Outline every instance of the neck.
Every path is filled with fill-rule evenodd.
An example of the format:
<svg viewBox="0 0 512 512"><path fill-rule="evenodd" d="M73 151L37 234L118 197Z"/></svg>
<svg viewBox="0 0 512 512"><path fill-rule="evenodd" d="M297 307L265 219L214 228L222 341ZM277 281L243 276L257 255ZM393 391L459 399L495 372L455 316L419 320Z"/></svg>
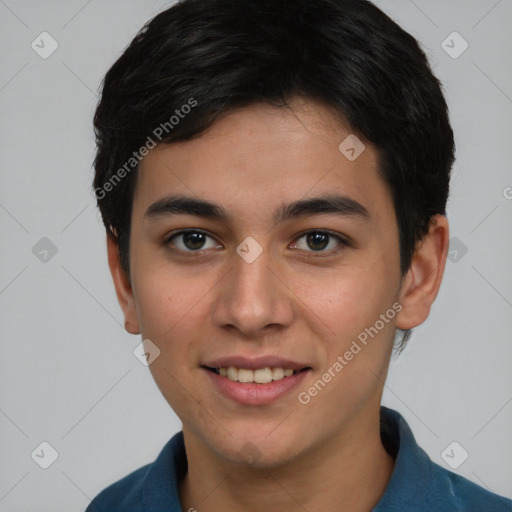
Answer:
<svg viewBox="0 0 512 512"><path fill-rule="evenodd" d="M283 507L307 510L321 510L325 512L367 512L375 506L384 492L393 470L394 460L383 447L380 436L379 409L370 417L357 417L342 433L324 441L299 457L280 466L268 468L248 467L222 459L207 448L202 441L184 427L185 441L189 471L179 485L180 497L183 510L196 509L201 512L213 512L219 510L253 512L264 510L268 512L282 512Z"/></svg>

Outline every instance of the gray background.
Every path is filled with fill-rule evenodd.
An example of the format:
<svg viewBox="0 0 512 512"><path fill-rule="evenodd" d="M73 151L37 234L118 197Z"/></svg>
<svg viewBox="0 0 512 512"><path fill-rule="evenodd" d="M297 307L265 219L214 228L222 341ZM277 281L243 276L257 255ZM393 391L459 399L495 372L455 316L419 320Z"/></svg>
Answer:
<svg viewBox="0 0 512 512"><path fill-rule="evenodd" d="M94 150L91 122L99 84L105 72L147 19L164 9L170 2L125 0L55 1L0 0L0 37L3 50L0 70L1 150L0 224L3 250L0 271L0 297L2 353L0 372L0 511L83 511L93 496L110 483L153 459L180 424L153 382L149 372L132 353L141 340L126 333L108 270L103 229L90 188ZM445 87L458 147L448 212L453 240L444 282L429 320L417 330L407 350L392 363L383 403L403 413L418 440L434 461L449 469L441 454L455 440L470 456L454 471L497 493L512 497L512 342L512 236L512 149L511 32L512 0L402 0L382 0L376 3L421 41ZM60 46L49 58L43 60L30 46L43 30L49 32ZM49 469L42 469L30 455L45 440L59 453ZM469 43L469 48L455 60L440 45L455 30ZM34 247L45 236L58 248L56 254L42 252L47 240ZM447 39L452 54L461 50L461 39ZM457 461L463 452L457 445L450 458ZM38 462L51 454L43 446Z"/></svg>

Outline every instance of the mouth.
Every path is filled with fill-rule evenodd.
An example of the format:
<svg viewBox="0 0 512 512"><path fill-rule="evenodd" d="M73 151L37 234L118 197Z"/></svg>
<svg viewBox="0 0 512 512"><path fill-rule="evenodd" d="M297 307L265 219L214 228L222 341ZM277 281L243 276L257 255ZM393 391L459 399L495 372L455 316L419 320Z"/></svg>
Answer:
<svg viewBox="0 0 512 512"><path fill-rule="evenodd" d="M223 399L246 405L259 405L270 404L284 398L299 388L312 370L312 367L293 361L271 356L254 358L238 357L233 356L207 362L201 366L213 386L213 390Z"/></svg>
<svg viewBox="0 0 512 512"><path fill-rule="evenodd" d="M244 368L240 368L235 366L221 367L214 367L204 366L205 369L218 375L226 378L233 382L246 383L267 384L275 381L279 381L306 371L311 369L311 367L307 366L300 369L277 367L266 367L254 369Z"/></svg>

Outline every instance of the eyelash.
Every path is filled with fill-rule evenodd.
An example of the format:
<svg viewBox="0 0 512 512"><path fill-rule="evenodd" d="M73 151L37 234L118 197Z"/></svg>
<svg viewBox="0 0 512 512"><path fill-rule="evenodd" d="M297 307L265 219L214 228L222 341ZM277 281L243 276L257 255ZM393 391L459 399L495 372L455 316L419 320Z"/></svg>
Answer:
<svg viewBox="0 0 512 512"><path fill-rule="evenodd" d="M327 235L330 239L334 239L338 242L339 247L327 251L321 250L322 251L305 250L309 253L308 258L312 255L315 257L321 257L327 255L331 255L335 254L345 247L350 246L349 242L340 236L327 230L313 229L299 234L295 240L294 245L296 245L299 240L310 234L318 234ZM209 238L213 239L215 238L203 230L197 229L189 229L176 232L167 237L164 242L165 246L173 246L173 240L186 234L196 233L204 235ZM204 252L209 249L202 249L195 250L174 248L171 249L184 253L197 254Z"/></svg>

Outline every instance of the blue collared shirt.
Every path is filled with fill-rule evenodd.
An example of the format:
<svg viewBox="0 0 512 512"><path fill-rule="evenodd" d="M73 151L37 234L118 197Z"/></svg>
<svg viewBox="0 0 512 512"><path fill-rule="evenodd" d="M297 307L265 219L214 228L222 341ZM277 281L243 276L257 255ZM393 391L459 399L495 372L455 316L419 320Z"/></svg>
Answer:
<svg viewBox="0 0 512 512"><path fill-rule="evenodd" d="M384 494L372 512L512 512L512 501L489 492L461 476L447 470L432 462L424 451L418 446L408 425L400 413L381 406L381 434L384 446L396 458L393 472ZM85 512L183 512L179 499L178 482L187 472L187 462L182 432L179 432L166 444L155 461L135 471L103 490L90 504Z"/></svg>

